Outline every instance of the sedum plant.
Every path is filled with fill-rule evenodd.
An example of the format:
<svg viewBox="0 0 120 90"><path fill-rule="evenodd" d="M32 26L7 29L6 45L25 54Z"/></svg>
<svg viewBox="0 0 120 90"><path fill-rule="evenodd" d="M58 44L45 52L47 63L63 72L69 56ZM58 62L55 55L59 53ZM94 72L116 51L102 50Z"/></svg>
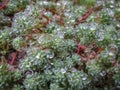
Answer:
<svg viewBox="0 0 120 90"><path fill-rule="evenodd" d="M44 84L46 84L45 81L44 76L37 73L34 73L34 75L27 75L26 78L23 83L26 89L27 90L37 90L46 89L47 90L47 86Z"/></svg>
<svg viewBox="0 0 120 90"><path fill-rule="evenodd" d="M12 33L9 33L10 28L6 27L4 30L0 30L0 50L1 48L0 54L4 54L5 55L11 47L11 38L10 34Z"/></svg>
<svg viewBox="0 0 120 90"><path fill-rule="evenodd" d="M115 85L117 88L118 90L120 88L119 85L120 87L120 82L119 81L120 77L119 72L120 74L120 70L119 67L114 69L116 74L113 75L113 79L115 80Z"/></svg>
<svg viewBox="0 0 120 90"><path fill-rule="evenodd" d="M10 0L8 4L7 3L7 7L3 10L1 11L6 15L11 15L20 11L24 9L29 2L29 0L24 0L18 1L14 0Z"/></svg>
<svg viewBox="0 0 120 90"><path fill-rule="evenodd" d="M4 13L0 12L0 21L1 19L0 24L0 29L3 29L3 26L7 26L6 25L10 26L11 24L11 19L3 14Z"/></svg>
<svg viewBox="0 0 120 90"><path fill-rule="evenodd" d="M8 4L5 7L1 8L1 6L3 4L3 0L0 4L1 11L0 9L0 58L0 90L62 90L120 90L120 84L119 80L120 76L120 32L119 8L120 0L111 0L107 1L103 0L17 0L9 0Z"/></svg>
<svg viewBox="0 0 120 90"><path fill-rule="evenodd" d="M23 86L19 85L14 85L12 89L13 90L23 90Z"/></svg>

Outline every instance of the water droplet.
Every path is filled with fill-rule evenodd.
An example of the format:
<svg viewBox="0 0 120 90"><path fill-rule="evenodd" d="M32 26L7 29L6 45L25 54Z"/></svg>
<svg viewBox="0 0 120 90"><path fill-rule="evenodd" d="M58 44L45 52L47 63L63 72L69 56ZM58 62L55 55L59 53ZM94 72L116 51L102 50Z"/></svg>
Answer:
<svg viewBox="0 0 120 90"><path fill-rule="evenodd" d="M105 6L105 4L104 0L96 0L97 2L96 1L96 6L100 6L101 5Z"/></svg>
<svg viewBox="0 0 120 90"><path fill-rule="evenodd" d="M58 31L57 34L58 37L60 38L64 38L64 32Z"/></svg>
<svg viewBox="0 0 120 90"><path fill-rule="evenodd" d="M23 69L23 64L21 62L19 65L20 70L21 69Z"/></svg>
<svg viewBox="0 0 120 90"><path fill-rule="evenodd" d="M109 52L114 54L115 55L118 51L118 47L116 45L112 44L108 46L108 48Z"/></svg>
<svg viewBox="0 0 120 90"><path fill-rule="evenodd" d="M101 30L97 32L96 35L98 41L100 41L104 40L104 32L105 31Z"/></svg>
<svg viewBox="0 0 120 90"><path fill-rule="evenodd" d="M61 70L61 71L63 74L67 72L66 71L63 67Z"/></svg>
<svg viewBox="0 0 120 90"><path fill-rule="evenodd" d="M114 8L114 5L110 5L110 8Z"/></svg>
<svg viewBox="0 0 120 90"><path fill-rule="evenodd" d="M113 52L109 52L110 57L111 56L114 56L114 53Z"/></svg>
<svg viewBox="0 0 120 90"><path fill-rule="evenodd" d="M40 58L40 54L39 52L36 56L37 60L38 59Z"/></svg>
<svg viewBox="0 0 120 90"><path fill-rule="evenodd" d="M49 59L52 59L54 56L54 52L51 50L46 50L45 53L46 53L46 57Z"/></svg>
<svg viewBox="0 0 120 90"><path fill-rule="evenodd" d="M119 27L120 29L120 24L119 23L116 25L118 29Z"/></svg>
<svg viewBox="0 0 120 90"><path fill-rule="evenodd" d="M32 75L33 75L33 71L31 70L29 70L25 72L25 76Z"/></svg>
<svg viewBox="0 0 120 90"><path fill-rule="evenodd" d="M105 76L106 74L105 70L104 72L103 70L100 74L101 76Z"/></svg>
<svg viewBox="0 0 120 90"><path fill-rule="evenodd" d="M43 34L39 36L37 40L40 45L43 41L44 34Z"/></svg>
<svg viewBox="0 0 120 90"><path fill-rule="evenodd" d="M82 80L86 80L87 78L88 77L83 77Z"/></svg>
<svg viewBox="0 0 120 90"><path fill-rule="evenodd" d="M110 0L110 3L113 4L115 3L115 0Z"/></svg>
<svg viewBox="0 0 120 90"><path fill-rule="evenodd" d="M77 72L77 69L76 68L72 68L72 72Z"/></svg>
<svg viewBox="0 0 120 90"><path fill-rule="evenodd" d="M96 23L91 23L90 27L89 25L90 30L92 30L92 31L97 29L98 24Z"/></svg>
<svg viewBox="0 0 120 90"><path fill-rule="evenodd" d="M62 5L59 3L57 3L57 6L60 7Z"/></svg>
<svg viewBox="0 0 120 90"><path fill-rule="evenodd" d="M115 14L113 10L108 10L108 14L113 17L114 17L114 13Z"/></svg>
<svg viewBox="0 0 120 90"><path fill-rule="evenodd" d="M54 65L54 63L49 63L52 65Z"/></svg>

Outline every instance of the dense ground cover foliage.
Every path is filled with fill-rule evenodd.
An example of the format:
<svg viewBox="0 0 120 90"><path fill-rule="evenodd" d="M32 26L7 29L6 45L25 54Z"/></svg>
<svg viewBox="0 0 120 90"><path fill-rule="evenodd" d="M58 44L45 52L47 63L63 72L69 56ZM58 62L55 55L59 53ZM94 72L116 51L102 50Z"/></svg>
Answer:
<svg viewBox="0 0 120 90"><path fill-rule="evenodd" d="M120 88L120 0L0 0L0 90L119 90Z"/></svg>

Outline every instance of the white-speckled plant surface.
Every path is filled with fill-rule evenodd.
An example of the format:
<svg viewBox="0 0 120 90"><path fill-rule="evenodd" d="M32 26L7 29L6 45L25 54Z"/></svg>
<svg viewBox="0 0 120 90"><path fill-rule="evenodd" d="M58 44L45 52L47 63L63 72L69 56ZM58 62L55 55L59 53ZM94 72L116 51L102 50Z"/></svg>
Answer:
<svg viewBox="0 0 120 90"><path fill-rule="evenodd" d="M0 90L119 90L120 88L120 0L0 0Z"/></svg>

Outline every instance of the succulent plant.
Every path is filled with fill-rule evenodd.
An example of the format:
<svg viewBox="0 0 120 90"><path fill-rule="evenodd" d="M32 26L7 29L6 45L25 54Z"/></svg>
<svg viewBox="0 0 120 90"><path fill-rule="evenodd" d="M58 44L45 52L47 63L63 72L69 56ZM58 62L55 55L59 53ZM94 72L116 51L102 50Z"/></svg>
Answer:
<svg viewBox="0 0 120 90"><path fill-rule="evenodd" d="M0 90L119 90L120 88L120 52L120 14L120 1L118 0L64 0L11 0L3 7L1 7L4 3L4 0L1 0L0 4L0 51Z"/></svg>

